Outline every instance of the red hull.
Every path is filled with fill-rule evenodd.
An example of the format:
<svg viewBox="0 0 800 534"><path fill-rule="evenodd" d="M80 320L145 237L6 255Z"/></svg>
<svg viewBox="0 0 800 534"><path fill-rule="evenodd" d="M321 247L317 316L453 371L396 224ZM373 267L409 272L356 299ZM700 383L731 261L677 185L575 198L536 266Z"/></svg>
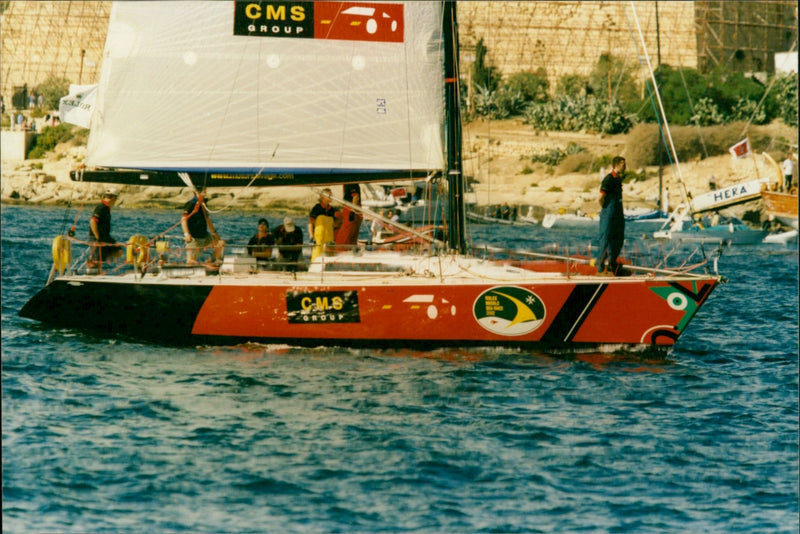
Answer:
<svg viewBox="0 0 800 534"><path fill-rule="evenodd" d="M672 345L717 282L713 279L677 282L651 281L638 279L601 282L571 281L531 284L463 285L321 286L288 288L220 285L213 288L201 308L192 329L193 335L262 339L302 339L400 341L409 340L448 344L460 342L494 344L617 344ZM526 295L527 303L510 295Z"/></svg>
<svg viewBox="0 0 800 534"><path fill-rule="evenodd" d="M544 261L504 263L476 259L378 255L324 257L324 264L315 264L316 272L268 272L210 275L191 271L167 271L143 277L134 275L78 275L59 277L28 301L20 315L44 322L145 338L177 340L184 342L237 342L244 340L263 342L389 346L551 346L621 345L672 346L719 281L719 277L674 273L665 277L646 272L618 278L592 275L595 267L572 260L568 271L565 262ZM379 266L392 269L378 273L370 271Z"/></svg>

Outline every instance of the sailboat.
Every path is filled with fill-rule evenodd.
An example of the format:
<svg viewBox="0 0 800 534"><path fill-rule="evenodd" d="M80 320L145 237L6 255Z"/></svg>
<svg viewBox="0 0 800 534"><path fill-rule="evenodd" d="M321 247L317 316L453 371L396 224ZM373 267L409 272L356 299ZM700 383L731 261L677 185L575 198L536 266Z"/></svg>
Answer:
<svg viewBox="0 0 800 534"><path fill-rule="evenodd" d="M28 301L19 314L44 323L167 343L232 343L243 342L392 347L490 346L579 348L611 345L668 349L673 345L722 279L708 264L646 267L628 262L623 278L599 276L589 258L469 249L466 235L458 80L458 44L455 2L211 2L124 2L114 3L88 148L87 168L74 171L74 181L194 187L291 185L300 187L423 179L443 182L448 200L443 235L420 234L427 246L398 250L332 247L290 269L261 270L229 248L224 254L230 268L213 270L181 261L182 250L163 234L130 241L127 264L94 272L86 268L85 255L71 256L83 244L67 234L54 239L54 261L48 283Z"/></svg>
<svg viewBox="0 0 800 534"><path fill-rule="evenodd" d="M764 212L770 218L776 220L781 224L790 228L796 231L798 230L798 192L797 187L791 187L787 190L783 190L783 172L774 159L765 152L762 155L775 171L776 175L775 181L771 183L767 180L762 186L760 192L761 198L764 204ZM796 153L793 158L797 160Z"/></svg>

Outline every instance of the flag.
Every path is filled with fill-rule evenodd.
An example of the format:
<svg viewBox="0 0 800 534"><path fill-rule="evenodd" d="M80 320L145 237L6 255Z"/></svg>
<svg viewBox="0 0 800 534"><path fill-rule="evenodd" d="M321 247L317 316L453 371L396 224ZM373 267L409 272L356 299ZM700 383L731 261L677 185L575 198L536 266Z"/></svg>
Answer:
<svg viewBox="0 0 800 534"><path fill-rule="evenodd" d="M743 140L729 148L730 154L736 159L744 158L751 155L751 147L750 142L748 137L747 139Z"/></svg>
<svg viewBox="0 0 800 534"><path fill-rule="evenodd" d="M69 92L67 96L61 98L59 102L59 115L62 122L73 124L86 128L90 128L91 117L95 102L98 84L90 85L79 85L71 84Z"/></svg>

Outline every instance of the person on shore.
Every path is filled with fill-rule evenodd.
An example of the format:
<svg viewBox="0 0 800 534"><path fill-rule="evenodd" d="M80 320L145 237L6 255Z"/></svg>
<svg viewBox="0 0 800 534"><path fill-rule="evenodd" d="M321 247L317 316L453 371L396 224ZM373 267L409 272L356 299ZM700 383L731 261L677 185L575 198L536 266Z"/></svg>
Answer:
<svg viewBox="0 0 800 534"><path fill-rule="evenodd" d="M301 229L296 226L292 218L288 216L284 218L283 224L273 232L274 243L278 248L279 259L283 262L290 262L296 264L299 260L302 251L303 239L303 234Z"/></svg>
<svg viewBox="0 0 800 534"><path fill-rule="evenodd" d="M193 198L184 205L181 223L186 245L188 263L196 263L198 254L204 250L213 247L215 261L220 262L224 251L225 243L219 236L210 218L205 200L206 191L205 188L195 192Z"/></svg>
<svg viewBox="0 0 800 534"><path fill-rule="evenodd" d="M717 188L717 184L716 179L714 175L711 175L708 180L708 184L710 192L711 191L715 191Z"/></svg>
<svg viewBox="0 0 800 534"><path fill-rule="evenodd" d="M247 249L248 255L255 257L259 261L267 261L271 258L273 250L272 247L275 243L274 237L269 231L269 226L268 222L265 218L261 218L258 222L256 234L252 237L248 243Z"/></svg>
<svg viewBox="0 0 800 534"><path fill-rule="evenodd" d="M110 235L111 227L111 209L114 205L118 197L118 192L115 188L111 187L105 190L102 196L101 201L95 208L89 223L89 242L93 244L89 259L90 266L98 266L101 262L114 259L121 255L123 251L123 247L117 244L115 239Z"/></svg>
<svg viewBox="0 0 800 534"><path fill-rule="evenodd" d="M612 171L604 177L600 189L599 202L601 206L598 256L596 262L598 274L612 275L617 276L621 274L621 269L617 261L624 242L624 235L625 223L622 198L622 183L626 166L626 160L618 155L612 161Z"/></svg>
<svg viewBox="0 0 800 534"><path fill-rule="evenodd" d="M792 185L794 169L794 163L792 159L791 154L787 153L786 158L782 163L782 170L784 177L784 189L787 193L791 189Z"/></svg>

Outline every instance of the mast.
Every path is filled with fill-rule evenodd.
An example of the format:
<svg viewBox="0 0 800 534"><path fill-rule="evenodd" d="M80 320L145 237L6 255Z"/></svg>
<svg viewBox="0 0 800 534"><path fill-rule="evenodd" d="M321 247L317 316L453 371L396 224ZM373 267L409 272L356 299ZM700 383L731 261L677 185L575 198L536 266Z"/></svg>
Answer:
<svg viewBox="0 0 800 534"><path fill-rule="evenodd" d="M690 196L688 194L685 183L682 176L675 146L670 132L667 117L663 105L657 81L654 72L636 11L635 2L631 1L630 4L640 41L641 41L643 53L654 88L654 92L657 100L658 106L663 123L662 128L665 136L668 141L674 163L674 167L677 172L677 181L681 189L682 196L684 203L689 207L689 212L693 214L694 210Z"/></svg>
<svg viewBox="0 0 800 534"><path fill-rule="evenodd" d="M448 218L448 244L451 249L462 254L466 252L464 199L464 187L462 169L462 139L458 74L458 35L456 1L444 1L443 18L445 97L445 129L447 161L445 171L447 175L449 203Z"/></svg>
<svg viewBox="0 0 800 534"><path fill-rule="evenodd" d="M659 185L658 196L658 210L663 212L663 166L664 144L664 138L663 129L659 126L658 159L659 164L658 169L658 181ZM655 8L656 37L657 47L657 76L655 76L655 83L659 85L662 74L661 69L661 56L660 33L659 20L658 1L655 1Z"/></svg>

